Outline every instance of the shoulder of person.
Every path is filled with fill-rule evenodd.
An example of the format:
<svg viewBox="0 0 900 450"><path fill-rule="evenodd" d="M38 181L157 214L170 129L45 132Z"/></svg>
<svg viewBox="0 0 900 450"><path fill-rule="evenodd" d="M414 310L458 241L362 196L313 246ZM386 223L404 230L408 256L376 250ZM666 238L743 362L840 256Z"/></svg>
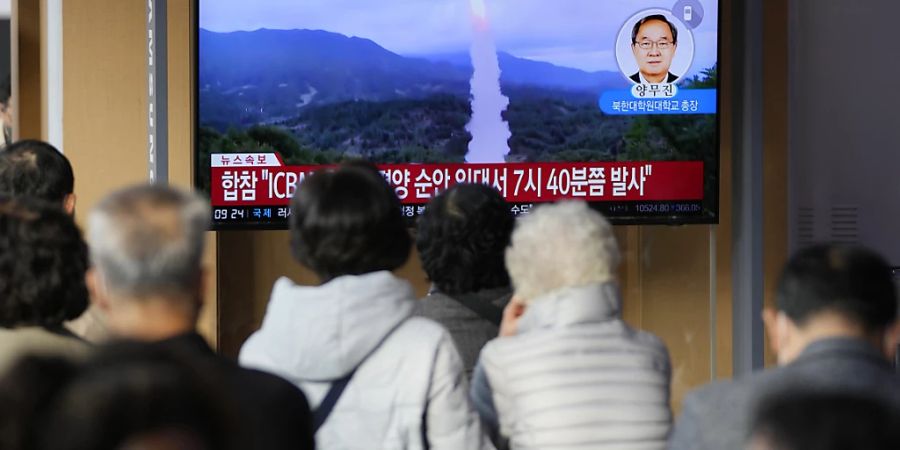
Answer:
<svg viewBox="0 0 900 450"><path fill-rule="evenodd" d="M529 348L532 348L532 344L544 342L540 333L528 333L524 334L509 336L499 336L487 342L480 351L478 359L487 371L493 371L505 367L508 359L512 358L521 357L521 352Z"/></svg>
<svg viewBox="0 0 900 450"><path fill-rule="evenodd" d="M308 406L306 398L303 392L294 384L274 374L251 368L235 367L236 373L241 380L240 384L253 392L251 393L262 401L271 401L282 405L301 404L308 410Z"/></svg>
<svg viewBox="0 0 900 450"><path fill-rule="evenodd" d="M718 380L701 386L689 392L685 397L684 405L704 405L708 407L724 398L732 397L739 393L750 389L750 384L745 380Z"/></svg>
<svg viewBox="0 0 900 450"><path fill-rule="evenodd" d="M633 328L623 321L622 322L626 331L627 337L638 344L654 348L654 349L668 353L667 347L661 338L650 332L635 328Z"/></svg>
<svg viewBox="0 0 900 450"><path fill-rule="evenodd" d="M417 342L424 344L433 345L437 343L444 338L450 339L449 333L443 325L427 317L414 316L407 319L397 327L393 334L399 338L406 340L412 337L413 341L408 343L410 344Z"/></svg>
<svg viewBox="0 0 900 450"><path fill-rule="evenodd" d="M458 303L450 297L445 294L438 292L434 292L420 299L416 303L416 307L413 313L416 315L429 317L457 307Z"/></svg>
<svg viewBox="0 0 900 450"><path fill-rule="evenodd" d="M683 404L683 412L692 412L696 416L710 420L730 420L729 418L748 416L756 403L767 389L777 382L779 369L771 369L757 372L735 379L714 381L700 387L688 393L685 397Z"/></svg>

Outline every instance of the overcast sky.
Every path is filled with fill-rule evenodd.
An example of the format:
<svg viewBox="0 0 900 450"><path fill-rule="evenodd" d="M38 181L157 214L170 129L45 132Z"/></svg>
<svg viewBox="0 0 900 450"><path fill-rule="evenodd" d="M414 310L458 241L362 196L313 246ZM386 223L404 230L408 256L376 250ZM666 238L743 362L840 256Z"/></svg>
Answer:
<svg viewBox="0 0 900 450"><path fill-rule="evenodd" d="M468 51L472 31L468 0L201 0L200 27L219 32L265 28L276 29L318 29L371 39L388 50L404 55L416 55ZM498 48L518 56L586 70L618 70L614 52L616 37L624 22L639 10L656 7L671 8L676 0L484 0ZM698 69L711 65L715 60L715 19L718 15L716 0L702 0L706 19L694 33L697 49L694 66Z"/></svg>

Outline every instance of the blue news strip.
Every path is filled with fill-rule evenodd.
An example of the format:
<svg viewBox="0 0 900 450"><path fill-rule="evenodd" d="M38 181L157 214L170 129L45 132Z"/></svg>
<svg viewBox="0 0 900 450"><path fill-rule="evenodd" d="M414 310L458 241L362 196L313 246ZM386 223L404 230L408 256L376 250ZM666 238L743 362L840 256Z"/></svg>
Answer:
<svg viewBox="0 0 900 450"><path fill-rule="evenodd" d="M602 94L599 101L600 109L605 113L611 115L637 115L660 114L715 114L717 110L717 94L716 89L679 89L674 97L669 98L635 97L630 90L619 90L607 91Z"/></svg>

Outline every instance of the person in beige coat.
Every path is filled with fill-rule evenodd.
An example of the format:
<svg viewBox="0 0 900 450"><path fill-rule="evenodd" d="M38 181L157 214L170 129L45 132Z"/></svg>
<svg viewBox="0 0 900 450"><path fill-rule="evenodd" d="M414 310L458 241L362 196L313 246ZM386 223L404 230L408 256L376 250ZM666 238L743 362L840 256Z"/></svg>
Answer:
<svg viewBox="0 0 900 450"><path fill-rule="evenodd" d="M63 323L80 315L88 306L88 293L85 283L85 276L88 266L87 248L80 231L70 216L57 206L44 204L36 200L0 198L0 374L23 355L31 354L79 357L87 352L89 346L64 328Z"/></svg>

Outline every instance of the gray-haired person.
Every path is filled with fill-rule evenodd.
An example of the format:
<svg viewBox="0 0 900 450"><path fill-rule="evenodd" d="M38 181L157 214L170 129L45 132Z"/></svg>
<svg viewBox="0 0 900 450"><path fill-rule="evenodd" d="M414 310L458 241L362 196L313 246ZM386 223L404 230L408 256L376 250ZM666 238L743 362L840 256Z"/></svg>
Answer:
<svg viewBox="0 0 900 450"><path fill-rule="evenodd" d="M514 297L505 310L499 338L488 343L482 351L473 378L471 395L482 418L499 442L508 440L511 448L596 449L629 448L664 449L671 422L669 403L670 365L667 349L656 336L629 327L620 317L620 297L615 275L621 257L610 223L583 202L569 201L540 207L518 221L506 254L506 264L514 289Z"/></svg>
<svg viewBox="0 0 900 450"><path fill-rule="evenodd" d="M295 449L314 448L310 413L304 395L290 383L273 375L243 368L215 354L195 329L203 301L205 275L202 260L206 232L210 223L210 211L205 202L195 195L172 188L143 185L118 191L105 198L89 215L90 254L95 269L88 275L95 302L106 315L111 332L118 337L158 343L174 352L191 358L206 372L212 374L224 384L226 394L239 412L242 426L235 434L249 440L249 449Z"/></svg>

